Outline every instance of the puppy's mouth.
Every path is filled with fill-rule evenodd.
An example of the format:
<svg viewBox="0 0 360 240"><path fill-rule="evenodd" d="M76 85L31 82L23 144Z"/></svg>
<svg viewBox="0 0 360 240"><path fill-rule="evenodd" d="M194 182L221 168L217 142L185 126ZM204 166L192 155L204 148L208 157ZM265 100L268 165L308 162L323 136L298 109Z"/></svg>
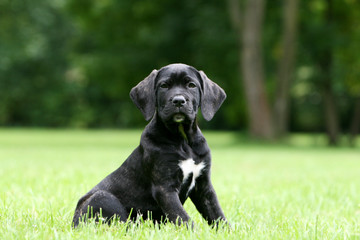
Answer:
<svg viewBox="0 0 360 240"><path fill-rule="evenodd" d="M181 113L176 113L173 117L173 121L177 123L181 123L184 122L185 118L185 115Z"/></svg>

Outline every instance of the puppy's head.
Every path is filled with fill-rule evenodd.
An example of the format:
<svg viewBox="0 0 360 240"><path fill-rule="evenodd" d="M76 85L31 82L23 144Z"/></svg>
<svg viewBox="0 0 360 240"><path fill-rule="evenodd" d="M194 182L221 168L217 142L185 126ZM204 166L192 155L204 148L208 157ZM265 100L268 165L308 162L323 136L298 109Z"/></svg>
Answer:
<svg viewBox="0 0 360 240"><path fill-rule="evenodd" d="M172 64L157 70L153 70L148 77L147 77L131 90L130 97L143 114L147 121L151 119L156 111L161 119L165 122L185 123L194 121L198 110L200 108L203 116L207 121L211 120L216 112L220 107L226 97L225 91L208 78L205 73L185 64Z"/></svg>

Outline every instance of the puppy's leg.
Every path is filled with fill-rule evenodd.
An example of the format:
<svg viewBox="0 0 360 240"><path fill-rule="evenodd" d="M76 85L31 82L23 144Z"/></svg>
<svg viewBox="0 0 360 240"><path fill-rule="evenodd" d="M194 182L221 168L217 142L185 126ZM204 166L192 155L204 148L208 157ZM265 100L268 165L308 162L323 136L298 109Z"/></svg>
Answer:
<svg viewBox="0 0 360 240"><path fill-rule="evenodd" d="M218 221L227 221L219 203L214 189L211 182L208 177L204 177L199 180L195 189L191 192L190 197L197 209L201 214L207 221L209 225L218 224Z"/></svg>
<svg viewBox="0 0 360 240"><path fill-rule="evenodd" d="M167 188L162 186L153 186L152 190L154 199L155 199L170 222L175 223L179 225L183 224L183 223L187 225L190 220L190 218L183 207L179 198L178 193Z"/></svg>
<svg viewBox="0 0 360 240"><path fill-rule="evenodd" d="M97 222L100 215L104 218L106 222L110 223L111 219L114 217L119 217L121 221L126 221L128 217L128 214L126 210L117 198L112 194L108 192L99 190L93 193L89 193L87 194L79 200L74 216L73 221L73 226L76 227L82 220L86 221L87 218L95 218Z"/></svg>

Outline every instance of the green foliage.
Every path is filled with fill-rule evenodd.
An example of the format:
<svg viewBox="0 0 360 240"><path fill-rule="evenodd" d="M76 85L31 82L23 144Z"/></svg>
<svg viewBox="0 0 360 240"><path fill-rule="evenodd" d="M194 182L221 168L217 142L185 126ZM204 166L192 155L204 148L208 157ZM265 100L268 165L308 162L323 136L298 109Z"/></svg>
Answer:
<svg viewBox="0 0 360 240"><path fill-rule="evenodd" d="M172 62L184 62L202 69L212 69L213 71L205 71L211 76L222 76L215 79L222 86L230 85L237 86L236 77L227 70L234 63L233 58L237 55L229 52L229 46L233 45L230 27L226 17L226 8L215 1L210 5L198 2L161 1L128 1L100 3L96 1L87 1L85 11L82 2L74 1L69 3L68 8L75 21L80 23L82 32L78 37L75 45L74 62L85 74L92 106L96 106L94 111L101 111L94 120L98 124L107 119L117 119L120 126L143 125L143 121L140 115L129 101L128 94L129 90L150 73L153 68L159 68ZM220 58L225 66L217 67ZM113 115L104 116L106 112ZM104 105L111 108L103 109ZM226 81L229 77L232 81ZM213 125L219 125L215 121ZM120 110L114 111L115 107Z"/></svg>
<svg viewBox="0 0 360 240"><path fill-rule="evenodd" d="M335 96L337 106L339 110L339 119L341 127L344 131L348 130L350 116L354 109L354 100L358 95L358 85L360 82L356 77L360 72L358 65L360 60L356 56L359 50L357 41L360 31L355 22L359 16L359 5L358 1L346 1L332 0L330 1L320 0L314 1L301 1L300 10L300 29L299 34L298 63L295 80L292 90L292 104L291 121L292 129L300 129L308 131L318 131L324 130L324 108L322 94L325 82L324 78L330 77ZM331 64L331 73L326 73L322 71L324 64ZM332 15L328 15L328 6L327 2L331 2L332 6Z"/></svg>
<svg viewBox="0 0 360 240"><path fill-rule="evenodd" d="M1 67L0 72L0 125L70 126L81 127L143 126L144 122L141 115L130 101L128 94L131 88L149 74L151 70L173 62L184 62L205 70L211 78L224 87L238 89L237 75L228 69L236 69L236 59L237 53L233 34L228 23L226 7L217 1L188 1L184 2L174 1L58 1L54 2L32 1L25 2L15 0L1 2L2 20L0 54ZM228 100L227 110L221 111L218 118L207 126L226 128L239 126L237 120L230 120L228 125L221 124L226 118L237 118L242 110L236 106L242 99L236 96Z"/></svg>
<svg viewBox="0 0 360 240"><path fill-rule="evenodd" d="M204 132L211 148L213 157L212 180L225 213L232 225L232 230L220 228L218 232L208 227L189 199L185 204L185 208L195 223L195 229L178 228L171 224L163 225L155 225L149 222L128 225L116 224L112 226L89 224L75 230L70 227L77 200L92 187L121 164L138 143L141 131L88 131L74 130L58 131L54 130L0 129L0 160L1 164L0 199L0 236L4 239L167 239L333 239L357 239L360 233L360 192L358 149L342 148L335 149L326 147L326 141L321 136L309 135L292 135L289 145L267 145L250 142L245 136L227 132Z"/></svg>
<svg viewBox="0 0 360 240"><path fill-rule="evenodd" d="M70 26L68 22L58 6L40 1L1 1L1 11L6 14L1 14L2 22L1 31L0 48L0 80L0 124L19 125L61 126L67 124L67 119L75 109L71 109L72 105L71 94L64 79L64 73L68 67L66 55L69 50L68 41Z"/></svg>
<svg viewBox="0 0 360 240"><path fill-rule="evenodd" d="M183 62L204 70L208 76L226 90L228 97L223 107L211 123L201 121L201 125L207 128L230 129L245 129L247 124L246 105L239 72L239 54L238 37L230 25L229 14L225 2L213 0L207 1L124 0L120 1L110 0L74 0L40 1L1 0L0 8L0 125L11 126L90 127L138 127L144 125L144 120L128 96L130 89L154 69L175 62ZM345 128L353 106L353 99L359 96L359 50L360 31L358 24L360 6L357 0L332 0L334 10L333 23L329 26L324 20L326 0L301 1L299 9L300 27L298 40L297 63L292 94L291 130L320 131L323 127L321 88L323 75L318 66L325 61L324 51L330 48L334 58L332 76L341 111L340 116ZM280 52L282 5L277 1L267 1L263 40L267 81L266 85L272 99L275 94L276 71Z"/></svg>

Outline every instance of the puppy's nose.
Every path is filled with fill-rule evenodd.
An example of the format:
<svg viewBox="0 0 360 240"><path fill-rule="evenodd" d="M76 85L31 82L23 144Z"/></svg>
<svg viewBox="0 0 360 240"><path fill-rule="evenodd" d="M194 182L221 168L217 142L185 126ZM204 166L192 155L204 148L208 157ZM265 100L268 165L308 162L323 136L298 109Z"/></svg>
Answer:
<svg viewBox="0 0 360 240"><path fill-rule="evenodd" d="M182 107L186 102L186 101L185 97L181 96L182 95L178 95L176 96L172 99L172 103L177 107Z"/></svg>

